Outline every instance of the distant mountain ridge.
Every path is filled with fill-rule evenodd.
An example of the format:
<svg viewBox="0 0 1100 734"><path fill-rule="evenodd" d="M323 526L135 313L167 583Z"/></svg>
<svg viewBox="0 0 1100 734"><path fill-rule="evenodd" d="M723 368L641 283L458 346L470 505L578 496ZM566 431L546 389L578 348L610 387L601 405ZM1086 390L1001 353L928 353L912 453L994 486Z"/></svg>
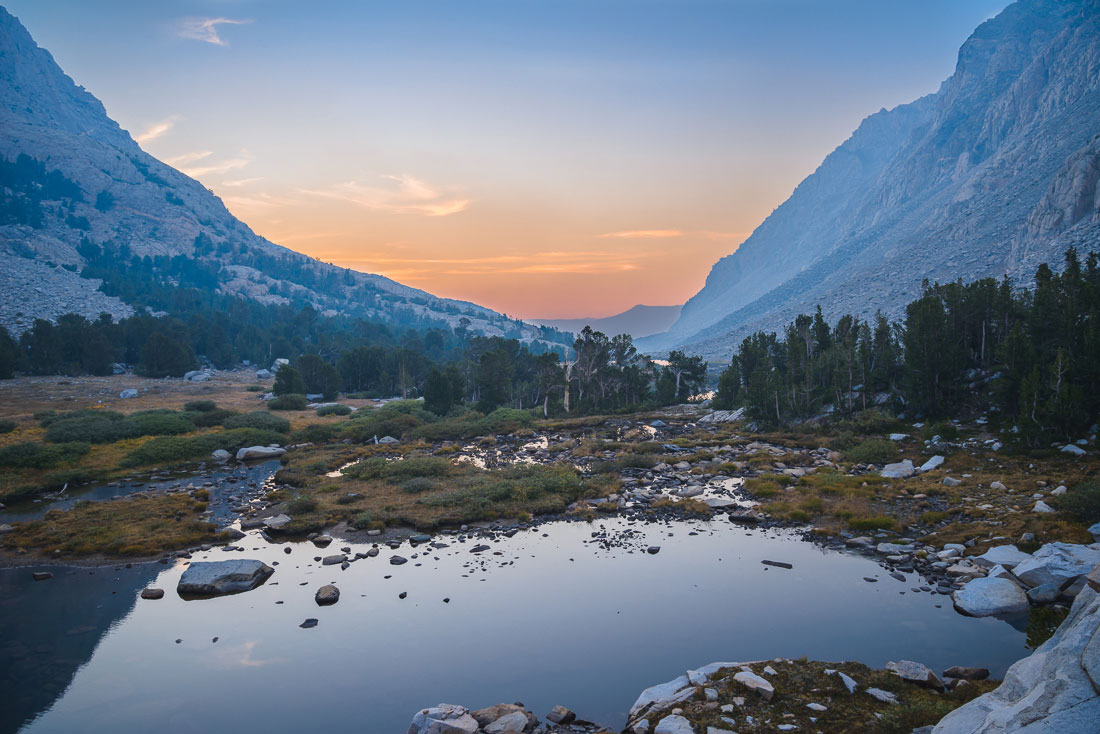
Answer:
<svg viewBox="0 0 1100 734"><path fill-rule="evenodd" d="M57 171L80 189L78 195L27 203L41 196L41 184L32 181L22 192L0 187L4 205L0 214L0 324L18 332L28 328L35 317L53 318L70 311L94 318L103 310L117 317L133 313L132 306L97 290L99 281L78 277L87 260L79 250L85 240L140 256L185 256L217 271L216 290L267 303L306 302L325 315L345 314L390 323L430 322L454 327L467 318L472 332L525 340L563 340L562 335L515 320L472 303L441 298L378 275L357 272L327 264L269 242L231 214L215 195L198 182L144 152L128 133L110 118L99 100L63 73L47 50L39 48L21 22L0 6L0 157L13 164L21 154L43 163L45 171Z"/></svg>
<svg viewBox="0 0 1100 734"><path fill-rule="evenodd" d="M821 304L830 320L848 312L868 316L880 309L893 317L920 291L922 279L944 281L1006 275L1027 281L1040 262L1061 263L1064 250L1073 245L1083 252L1100 249L1100 0L1020 0L977 28L960 50L956 70L935 94L870 116L734 252L714 265L702 290L686 303L677 322L665 333L642 340L639 347L654 352L680 347L711 356L727 356L752 330L778 330L796 315Z"/></svg>
<svg viewBox="0 0 1100 734"><path fill-rule="evenodd" d="M651 306L639 304L622 313L606 317L571 319L525 319L530 323L548 326L564 332L576 333L582 331L586 325L610 336L626 333L636 339L665 331L675 322L683 306Z"/></svg>

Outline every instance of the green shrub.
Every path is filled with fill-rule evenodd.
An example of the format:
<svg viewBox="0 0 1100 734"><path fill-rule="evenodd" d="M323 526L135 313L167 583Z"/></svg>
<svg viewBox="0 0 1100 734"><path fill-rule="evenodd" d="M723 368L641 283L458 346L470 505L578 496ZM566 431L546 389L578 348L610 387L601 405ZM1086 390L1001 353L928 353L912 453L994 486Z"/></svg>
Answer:
<svg viewBox="0 0 1100 734"><path fill-rule="evenodd" d="M922 437L926 440L930 440L937 435L944 440L955 440L959 438L959 431L956 426L948 422L938 422L940 423L931 424L924 426L922 430Z"/></svg>
<svg viewBox="0 0 1100 734"><path fill-rule="evenodd" d="M445 458L433 457L418 457L412 456L396 462L377 457L364 460L353 465L344 470L344 475L358 479L386 479L394 483L399 483L405 480L418 477L441 477L461 470Z"/></svg>
<svg viewBox="0 0 1100 734"><path fill-rule="evenodd" d="M0 466L19 468L45 469L55 467L62 463L74 461L89 452L91 446L86 442L72 442L49 445L36 442L14 444L0 448Z"/></svg>
<svg viewBox="0 0 1100 734"><path fill-rule="evenodd" d="M288 393L274 398L267 403L268 410L305 410L308 404L308 402L304 394Z"/></svg>
<svg viewBox="0 0 1100 734"><path fill-rule="evenodd" d="M238 428L219 432L188 437L178 436L168 436L155 438L134 449L123 458L119 465L128 467L179 462L204 458L217 449L223 449L232 453L243 447L282 443L285 437L276 432L251 428Z"/></svg>
<svg viewBox="0 0 1100 734"><path fill-rule="evenodd" d="M265 386L257 384L253 384L248 386L244 389L249 392L265 392Z"/></svg>
<svg viewBox="0 0 1100 734"><path fill-rule="evenodd" d="M217 407L215 402L211 400L196 400L185 403L184 408L185 411L204 413L214 411Z"/></svg>
<svg viewBox="0 0 1100 734"><path fill-rule="evenodd" d="M306 514L312 512L317 509L318 504L315 499L306 497L297 497L287 503L287 512L292 515L301 514Z"/></svg>
<svg viewBox="0 0 1100 734"><path fill-rule="evenodd" d="M1057 499L1057 508L1072 519L1087 525L1091 525L1100 521L1100 480L1089 480L1076 485L1068 490L1065 494Z"/></svg>
<svg viewBox="0 0 1100 734"><path fill-rule="evenodd" d="M196 427L211 427L225 424L228 419L238 415L235 411L221 408L195 414L191 419Z"/></svg>
<svg viewBox="0 0 1100 734"><path fill-rule="evenodd" d="M353 517L350 522L351 526L357 529L368 529L375 521L373 515L368 512L363 512Z"/></svg>
<svg viewBox="0 0 1100 734"><path fill-rule="evenodd" d="M228 429L248 428L286 433L290 428L290 422L285 418L274 415L266 411L256 411L245 414L232 416L224 420L223 426Z"/></svg>
<svg viewBox="0 0 1100 734"><path fill-rule="evenodd" d="M4 434L12 432L16 428L17 424L15 421L5 419L0 421L0 434Z"/></svg>
<svg viewBox="0 0 1100 734"><path fill-rule="evenodd" d="M331 405L327 405L317 408L316 413L320 417L332 415L343 416L349 415L353 412L350 406L339 404L335 404Z"/></svg>
<svg viewBox="0 0 1100 734"><path fill-rule="evenodd" d="M402 491L412 494L418 494L438 489L440 485L436 480L428 477L414 477L404 481L399 485Z"/></svg>
<svg viewBox="0 0 1100 734"><path fill-rule="evenodd" d="M187 415L167 410L163 411L145 411L133 414L123 422L131 422L135 427L135 435L140 436L177 435L194 430L194 422Z"/></svg>
<svg viewBox="0 0 1100 734"><path fill-rule="evenodd" d="M868 439L843 452L845 460L855 463L874 464L884 464L889 463L896 459L898 454L898 447L894 442L884 439Z"/></svg>
<svg viewBox="0 0 1100 734"><path fill-rule="evenodd" d="M327 443L331 441L337 432L338 425L329 423L330 424L313 424L305 426L295 431L291 436L291 443Z"/></svg>

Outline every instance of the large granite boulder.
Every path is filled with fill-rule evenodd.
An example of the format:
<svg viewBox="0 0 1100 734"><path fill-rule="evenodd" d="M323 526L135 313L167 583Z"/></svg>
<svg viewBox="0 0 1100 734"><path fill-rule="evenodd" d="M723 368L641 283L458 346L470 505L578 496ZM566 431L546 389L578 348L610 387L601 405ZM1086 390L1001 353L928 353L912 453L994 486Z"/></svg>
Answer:
<svg viewBox="0 0 1100 734"><path fill-rule="evenodd" d="M1087 586L1078 595L1067 618L1052 637L1031 655L1013 664L998 688L971 701L946 716L933 730L934 734L1004 734L1011 732L1038 734L1100 731L1100 593Z"/></svg>
<svg viewBox="0 0 1100 734"><path fill-rule="evenodd" d="M277 447L263 446L252 446L239 449L236 455L237 461L255 460L276 458L286 453L285 449Z"/></svg>
<svg viewBox="0 0 1100 734"><path fill-rule="evenodd" d="M879 474L885 478L902 479L911 477L917 472L912 460L906 459L900 462L885 465Z"/></svg>
<svg viewBox="0 0 1100 734"><path fill-rule="evenodd" d="M177 585L177 592L182 595L197 595L208 596L230 594L251 590L262 583L274 572L273 568L258 560L250 559L235 559L215 562L193 562L184 572Z"/></svg>
<svg viewBox="0 0 1100 734"><path fill-rule="evenodd" d="M992 547L981 555L972 557L971 561L984 568L992 568L998 565L1010 569L1026 561L1031 560L1032 556L1020 550L1014 545L1005 545Z"/></svg>
<svg viewBox="0 0 1100 734"><path fill-rule="evenodd" d="M1100 549L1092 546L1056 542L1044 545L1029 559L1018 564L1013 570L1017 578L1029 587L1053 584L1063 588L1081 576L1086 574L1100 562Z"/></svg>
<svg viewBox="0 0 1100 734"><path fill-rule="evenodd" d="M423 709L415 715L406 734L477 734L480 725L470 714L468 709L457 705L441 703L434 707Z"/></svg>
<svg viewBox="0 0 1100 734"><path fill-rule="evenodd" d="M1007 614L1014 614L1027 612L1029 608L1028 598L1019 585L1007 579L986 577L972 580L961 589L952 594L953 603L957 609L971 616L980 617Z"/></svg>

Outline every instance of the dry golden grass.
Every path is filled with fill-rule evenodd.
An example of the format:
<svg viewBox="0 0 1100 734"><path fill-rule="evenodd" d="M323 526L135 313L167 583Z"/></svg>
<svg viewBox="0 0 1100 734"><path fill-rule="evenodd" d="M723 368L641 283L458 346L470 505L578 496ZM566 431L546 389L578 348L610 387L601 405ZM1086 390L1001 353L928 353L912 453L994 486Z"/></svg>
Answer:
<svg viewBox="0 0 1100 734"><path fill-rule="evenodd" d="M147 496L141 495L118 500L79 503L68 511L50 510L43 519L19 524L14 530L0 537L0 542L7 550L29 550L59 558L93 555L120 556L143 556L223 540L225 535L217 533L215 526L201 518L206 505L183 493Z"/></svg>

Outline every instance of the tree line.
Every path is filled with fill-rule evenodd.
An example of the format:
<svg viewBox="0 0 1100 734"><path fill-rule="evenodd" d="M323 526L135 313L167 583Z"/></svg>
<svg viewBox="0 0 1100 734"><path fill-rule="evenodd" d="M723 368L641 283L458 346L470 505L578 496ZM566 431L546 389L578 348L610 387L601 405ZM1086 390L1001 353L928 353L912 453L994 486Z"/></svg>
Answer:
<svg viewBox="0 0 1100 734"><path fill-rule="evenodd" d="M1032 446L1052 437L1067 440L1078 438L1095 422L1100 411L1100 260L1094 251L1082 263L1075 249L1066 253L1064 270L1056 274L1046 263L1038 267L1032 288L1016 288L1008 278L924 285L922 296L906 306L904 320L892 323L880 313L868 322L847 314L830 327L820 312L796 317L783 334L757 332L744 339L719 381L715 405L726 408L742 405L754 419L776 425L828 414L849 415L882 404L906 415L932 419L985 412L1017 430Z"/></svg>

